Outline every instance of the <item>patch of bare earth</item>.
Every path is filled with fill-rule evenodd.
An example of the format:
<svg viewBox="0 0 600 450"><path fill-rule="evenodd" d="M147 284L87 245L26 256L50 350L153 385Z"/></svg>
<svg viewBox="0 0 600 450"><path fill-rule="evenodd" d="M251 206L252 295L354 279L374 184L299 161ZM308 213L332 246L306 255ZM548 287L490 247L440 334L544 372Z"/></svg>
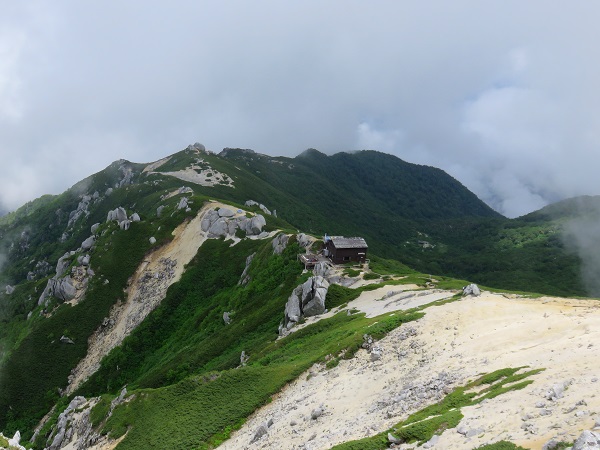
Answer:
<svg viewBox="0 0 600 450"><path fill-rule="evenodd" d="M366 350L359 351L354 359L341 361L339 365L329 370L317 365L285 387L272 401L249 418L245 425L219 448L224 449L328 449L339 443L362 438L384 431L427 405L438 402L447 392L485 373L508 367L527 366L546 369L531 378L534 382L523 389L506 393L475 406L463 408L464 417L460 427L444 431L433 449L472 449L484 444L506 439L526 448L539 449L550 439L571 442L585 429L592 429L600 411L600 396L595 395L600 383L600 360L597 356L600 334L600 304L594 300L547 298L536 299L512 298L486 292L480 297L471 297L437 306L428 306L422 319L404 325L376 343L382 350L382 359L373 361ZM251 444L257 427L270 419L274 420L266 435ZM322 404L324 413L314 420L310 414ZM564 392L558 397L551 394L556 386L564 386ZM403 307L402 300L388 305L387 310ZM364 312L380 310L379 304L370 308L365 300ZM371 303L382 303L378 294L369 299ZM416 446L403 444L400 448L412 448Z"/></svg>
<svg viewBox="0 0 600 450"><path fill-rule="evenodd" d="M206 233L201 230L201 222L205 214L216 207L224 207L228 206L217 202L211 202L204 206L191 221L185 222L175 229L173 233L174 237L172 241L148 254L129 282L129 286L126 295L126 300L115 305L101 326L90 338L88 342L88 353L71 373L66 393L71 394L92 374L98 369L102 358L112 349L120 344L126 336L130 334L165 297L168 287L180 279L185 267L196 254L199 248L207 238Z"/></svg>

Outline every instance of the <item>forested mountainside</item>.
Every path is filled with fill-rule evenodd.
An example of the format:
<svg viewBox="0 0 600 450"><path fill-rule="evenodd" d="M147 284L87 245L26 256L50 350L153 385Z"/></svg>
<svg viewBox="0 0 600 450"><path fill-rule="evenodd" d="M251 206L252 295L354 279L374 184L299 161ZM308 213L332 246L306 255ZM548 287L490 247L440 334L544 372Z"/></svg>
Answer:
<svg viewBox="0 0 600 450"><path fill-rule="evenodd" d="M18 429L39 448L61 448L66 435L76 433L87 448L100 440L124 438L117 448L148 448L148 441L158 448L205 448L216 445L283 386L325 357L331 366L352 357L361 346L366 333L378 339L403 323L423 317L418 308L376 319L360 314L339 314L286 336L280 325L292 315L291 294L299 288L301 314L309 302L321 302L322 309L340 308L367 291L385 286L413 284L419 289L455 289L473 280L491 287L554 294L586 294L579 276L579 257L565 248L560 234L569 218L548 209L512 221L497 214L453 178L439 169L411 164L373 150L328 156L311 149L294 158L273 157L241 149L226 149L217 155L197 144L152 164L137 164L122 160L83 180L61 195L41 197L0 219L0 249L3 255L0 302L0 428L11 434ZM312 245L316 249L323 234L364 236L369 245L369 269L345 268L312 276L297 261L297 255ZM86 431L65 428L76 411L87 411ZM301 325L303 313L291 322ZM364 285L344 287L363 279Z"/></svg>

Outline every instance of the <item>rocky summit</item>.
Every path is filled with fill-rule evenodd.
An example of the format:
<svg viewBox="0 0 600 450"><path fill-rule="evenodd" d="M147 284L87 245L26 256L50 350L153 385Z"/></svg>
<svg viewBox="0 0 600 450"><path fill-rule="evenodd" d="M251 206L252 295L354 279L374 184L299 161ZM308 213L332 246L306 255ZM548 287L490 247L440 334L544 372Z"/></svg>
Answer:
<svg viewBox="0 0 600 450"><path fill-rule="evenodd" d="M366 449L599 449L600 399L596 394L600 370L595 346L600 336L600 310L589 281L590 261L565 244L576 223L599 217L596 198L562 202L518 219L507 219L494 212L457 181L439 169L412 164L372 150L327 156L311 148L295 158L274 157L245 149L226 149L217 154L196 143L173 155L145 164L120 160L56 196L43 196L0 218L0 250L5 261L0 276L0 448L69 449ZM361 242L360 249L339 243Z"/></svg>

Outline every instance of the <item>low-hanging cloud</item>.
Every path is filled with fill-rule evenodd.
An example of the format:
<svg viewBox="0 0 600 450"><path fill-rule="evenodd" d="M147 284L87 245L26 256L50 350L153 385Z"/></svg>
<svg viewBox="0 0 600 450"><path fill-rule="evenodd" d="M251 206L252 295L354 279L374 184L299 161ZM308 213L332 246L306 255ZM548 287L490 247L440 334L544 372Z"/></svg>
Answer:
<svg viewBox="0 0 600 450"><path fill-rule="evenodd" d="M567 248L577 253L581 262L581 278L589 295L597 297L600 297L600 204L594 202L586 201L584 202L578 202L578 206L575 210L576 217L567 221L564 226L562 236Z"/></svg>
<svg viewBox="0 0 600 450"><path fill-rule="evenodd" d="M583 194L598 194L595 171L600 158L600 92L595 88L600 72L595 46L600 34L595 22L600 6L582 0L553 6L544 1L487 3L473 0L435 3L382 1L375 4L356 1L308 2L199 2L180 0L148 8L146 3L110 1L94 4L62 0L51 2L35 1L3 4L0 36L0 204L11 209L43 193L57 193L119 157L142 162L155 160L199 140L212 150L240 146L271 154L292 156L311 146L327 153L367 148L390 152L410 162L442 167L503 214L516 217L560 198Z"/></svg>

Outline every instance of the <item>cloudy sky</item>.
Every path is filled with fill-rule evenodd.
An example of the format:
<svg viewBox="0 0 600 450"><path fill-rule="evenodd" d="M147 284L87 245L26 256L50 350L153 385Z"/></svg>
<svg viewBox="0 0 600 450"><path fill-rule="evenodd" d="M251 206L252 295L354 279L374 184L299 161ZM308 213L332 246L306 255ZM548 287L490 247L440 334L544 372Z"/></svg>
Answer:
<svg viewBox="0 0 600 450"><path fill-rule="evenodd" d="M535 210L551 201L582 194L600 194L600 60L597 48L600 42L600 3L587 1L355 1L223 1L173 0L169 2L109 0L100 2L0 0L0 206L10 210L44 193L60 193L75 182L120 158L141 162L153 161L197 141L218 152L224 147L243 147L274 155L294 156L310 146L327 153L357 149L375 149L394 154L407 161L439 167L450 173L501 213L513 217Z"/></svg>

